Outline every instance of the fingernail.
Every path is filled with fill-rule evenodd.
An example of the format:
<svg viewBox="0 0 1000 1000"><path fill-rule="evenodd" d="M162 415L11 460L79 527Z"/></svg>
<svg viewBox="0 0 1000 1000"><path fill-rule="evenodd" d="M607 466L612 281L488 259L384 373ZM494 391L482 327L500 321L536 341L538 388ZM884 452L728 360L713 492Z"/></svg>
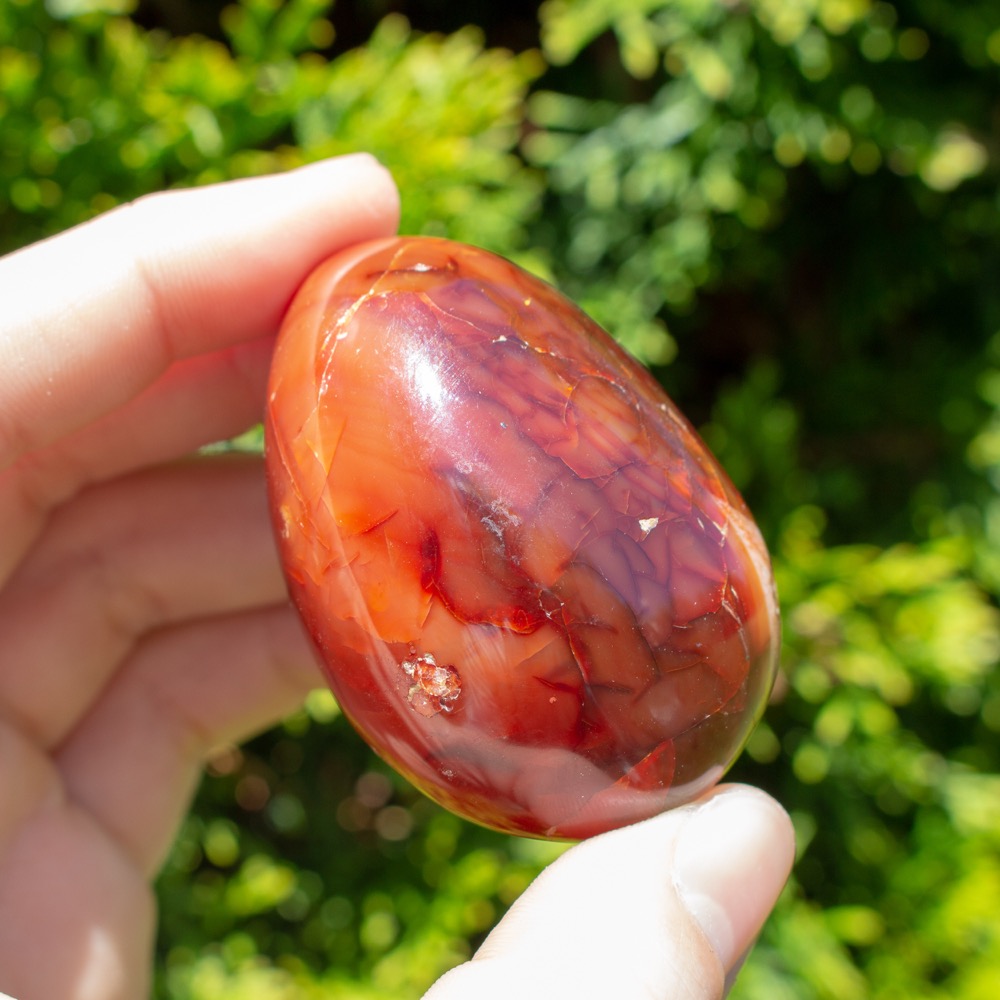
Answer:
<svg viewBox="0 0 1000 1000"><path fill-rule="evenodd" d="M728 972L749 949L787 880L794 854L794 842L789 818L774 801L762 793L743 786L722 791L694 808L678 837L674 862L674 884L679 895Z"/></svg>

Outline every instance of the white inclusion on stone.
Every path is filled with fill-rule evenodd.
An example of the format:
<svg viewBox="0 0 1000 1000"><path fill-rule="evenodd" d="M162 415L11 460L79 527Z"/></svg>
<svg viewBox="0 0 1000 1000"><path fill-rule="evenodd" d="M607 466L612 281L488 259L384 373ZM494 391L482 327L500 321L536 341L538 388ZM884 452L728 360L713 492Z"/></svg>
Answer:
<svg viewBox="0 0 1000 1000"><path fill-rule="evenodd" d="M426 653L409 660L403 661L400 665L408 677L414 682L407 692L407 701L416 712L426 718L430 718L441 712L450 713L462 690L461 678L457 670L451 665L438 665L432 653Z"/></svg>
<svg viewBox="0 0 1000 1000"><path fill-rule="evenodd" d="M509 509L501 499L495 499L489 506L490 513L481 518L481 522L485 528L491 532L502 542L504 538L504 531L521 526L522 520L519 515Z"/></svg>
<svg viewBox="0 0 1000 1000"><path fill-rule="evenodd" d="M644 538L659 524L659 518L654 516L655 517L642 518L638 519L638 523Z"/></svg>

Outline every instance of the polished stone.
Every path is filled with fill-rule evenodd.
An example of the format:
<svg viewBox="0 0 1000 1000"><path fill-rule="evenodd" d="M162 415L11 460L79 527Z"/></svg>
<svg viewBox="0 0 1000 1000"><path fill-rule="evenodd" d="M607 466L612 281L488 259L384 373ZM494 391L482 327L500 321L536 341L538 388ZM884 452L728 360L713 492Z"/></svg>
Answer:
<svg viewBox="0 0 1000 1000"><path fill-rule="evenodd" d="M344 712L376 751L437 802L479 823L523 835L578 838L643 818L689 799L717 781L742 749L772 688L779 640L777 607L766 549L745 505L716 461L652 376L561 294L502 258L450 241L418 237L384 240L342 253L316 269L291 305L275 351L267 408L267 462L273 512L288 584Z"/></svg>

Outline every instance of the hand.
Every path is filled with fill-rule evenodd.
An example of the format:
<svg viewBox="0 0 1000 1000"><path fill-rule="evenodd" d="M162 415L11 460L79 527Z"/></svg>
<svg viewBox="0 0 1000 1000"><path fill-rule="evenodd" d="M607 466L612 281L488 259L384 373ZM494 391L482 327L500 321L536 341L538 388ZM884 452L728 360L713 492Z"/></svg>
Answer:
<svg viewBox="0 0 1000 1000"><path fill-rule="evenodd" d="M399 200L388 174L369 157L359 155L314 165L289 174L146 198L0 261L0 810L0 990L23 1000L138 1000L148 994L155 915L150 880L164 859L211 747L246 737L291 712L321 679L286 597L266 512L263 471L256 459L186 457L203 444L234 435L260 419L273 336L297 286L324 257L351 243L395 232Z"/></svg>
<svg viewBox="0 0 1000 1000"><path fill-rule="evenodd" d="M151 197L0 261L4 324L0 337L0 700L0 987L20 1000L139 1000L147 994L155 915L150 883L172 841L211 747L245 738L294 709L319 679L308 644L287 604L272 542L259 461L229 456L189 458L201 444L232 436L259 419L274 332L292 293L315 263L345 245L395 231L396 189L379 165L363 155L322 163L286 175ZM692 806L575 847L527 892L474 958L441 980L427 1000L504 997L718 997L780 890L792 858L788 820L772 801L750 790L728 790Z"/></svg>
<svg viewBox="0 0 1000 1000"><path fill-rule="evenodd" d="M788 876L795 853L791 822L781 807L764 793L746 786L728 785L709 793L702 800L638 824L595 837L571 848L529 887L471 960L448 973L426 995L424 1000L716 1000L728 991Z"/></svg>

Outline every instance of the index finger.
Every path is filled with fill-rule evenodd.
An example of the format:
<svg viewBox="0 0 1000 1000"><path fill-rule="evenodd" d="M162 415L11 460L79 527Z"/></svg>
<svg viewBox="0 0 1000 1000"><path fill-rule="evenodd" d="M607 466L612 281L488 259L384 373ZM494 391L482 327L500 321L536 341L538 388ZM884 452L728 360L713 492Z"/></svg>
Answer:
<svg viewBox="0 0 1000 1000"><path fill-rule="evenodd" d="M298 284L321 259L354 242L394 233L398 220L398 195L388 172L365 153L314 164L283 174L149 196L0 260L0 283L5 321L0 336L0 470L10 465L24 452L39 448L122 405L155 380L174 361L274 332Z"/></svg>

